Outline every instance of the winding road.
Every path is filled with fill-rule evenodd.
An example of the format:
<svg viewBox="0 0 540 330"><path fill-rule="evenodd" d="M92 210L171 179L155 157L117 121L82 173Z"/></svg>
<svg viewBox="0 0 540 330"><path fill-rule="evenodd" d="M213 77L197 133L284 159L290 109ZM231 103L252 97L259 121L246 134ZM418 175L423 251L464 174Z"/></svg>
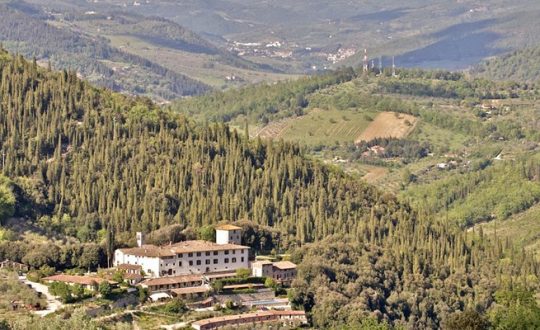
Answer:
<svg viewBox="0 0 540 330"><path fill-rule="evenodd" d="M53 313L59 309L64 307L64 304L60 301L54 296L50 294L47 286L43 284L30 281L24 275L19 277L19 281L31 287L37 292L41 293L42 295L46 297L47 303L47 308L43 310L35 311L34 313L42 317L47 315Z"/></svg>

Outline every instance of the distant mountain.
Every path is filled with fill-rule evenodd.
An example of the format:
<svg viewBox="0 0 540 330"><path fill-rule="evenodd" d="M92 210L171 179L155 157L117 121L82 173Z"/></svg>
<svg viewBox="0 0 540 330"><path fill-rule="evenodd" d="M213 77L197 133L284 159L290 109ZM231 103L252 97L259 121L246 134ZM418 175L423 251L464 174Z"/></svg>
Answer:
<svg viewBox="0 0 540 330"><path fill-rule="evenodd" d="M8 2L0 4L0 40L6 49L34 58L40 63L59 69L69 69L74 70L91 81L114 90L126 92L132 94L149 96L159 99L172 99L187 95L195 95L208 91L209 87L200 82L168 69L157 63L110 46L107 40L99 37L91 36L53 25L47 22L51 15L34 6L21 2Z"/></svg>
<svg viewBox="0 0 540 330"><path fill-rule="evenodd" d="M403 67L433 67L451 69L461 69L477 63L484 58L504 53L540 41L540 22L536 19L540 13L540 2L533 0L493 0L488 2L477 0L451 1L445 0L411 0L407 1L383 0L374 2L339 0L332 1L310 0L277 1L247 0L202 1L196 0L174 1L160 0L132 3L121 0L103 0L96 3L81 1L88 10L101 10L115 8L133 13L163 17L182 25L203 36L215 36L229 47L234 48L234 42L260 44L255 55L246 51L248 59L264 62L268 61L265 45L277 41L281 43L280 52L292 51L291 56L280 58L279 54L275 54L271 61L289 64L293 69L308 71L314 66L319 69L336 65L348 64L357 65L362 62L364 48L368 49L371 58L386 56L385 64L389 65L389 58L395 54L397 65ZM29 0L38 3L66 3L60 0Z"/></svg>
<svg viewBox="0 0 540 330"><path fill-rule="evenodd" d="M471 74L485 77L490 79L534 82L540 80L540 46L536 46L519 50L497 57L484 61L471 70Z"/></svg>

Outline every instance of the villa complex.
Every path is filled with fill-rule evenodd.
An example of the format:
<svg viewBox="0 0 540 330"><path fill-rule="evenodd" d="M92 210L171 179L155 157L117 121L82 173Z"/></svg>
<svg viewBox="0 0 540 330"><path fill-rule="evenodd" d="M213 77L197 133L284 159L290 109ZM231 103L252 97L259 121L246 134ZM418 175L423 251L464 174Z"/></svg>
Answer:
<svg viewBox="0 0 540 330"><path fill-rule="evenodd" d="M157 278L161 277L226 272L232 272L240 268L249 268L249 247L240 245L241 239L241 227L226 225L216 228L216 243L212 242L199 240L187 241L161 246L144 244L144 237L141 233L137 233L137 247L115 250L114 265L118 267L127 267L124 265L140 266L147 277Z"/></svg>

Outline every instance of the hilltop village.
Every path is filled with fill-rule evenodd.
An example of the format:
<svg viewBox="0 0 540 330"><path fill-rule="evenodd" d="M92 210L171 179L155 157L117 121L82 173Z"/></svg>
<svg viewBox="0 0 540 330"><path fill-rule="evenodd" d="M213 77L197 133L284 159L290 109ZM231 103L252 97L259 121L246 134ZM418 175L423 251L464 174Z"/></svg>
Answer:
<svg viewBox="0 0 540 330"><path fill-rule="evenodd" d="M40 315L46 315L69 303L76 303L87 308L88 313L113 321L137 310L142 313L148 309L157 314L163 308L166 315L172 311L190 312L191 319L177 324L178 328L215 329L231 326L271 323L294 327L307 323L305 312L293 310L287 298L287 289L296 276L296 265L289 260L279 260L270 256L250 256L250 247L242 245L242 228L228 224L215 227L215 242L202 240L190 240L162 245L146 244L144 232L136 232L137 245L133 247L116 249L114 253L113 267L82 275L76 274L59 273L44 277L37 281L24 276L28 269L26 265L7 260L0 263L0 267L19 272L21 281L48 298L48 305L31 307ZM97 298L113 300L112 306L101 306L88 302Z"/></svg>

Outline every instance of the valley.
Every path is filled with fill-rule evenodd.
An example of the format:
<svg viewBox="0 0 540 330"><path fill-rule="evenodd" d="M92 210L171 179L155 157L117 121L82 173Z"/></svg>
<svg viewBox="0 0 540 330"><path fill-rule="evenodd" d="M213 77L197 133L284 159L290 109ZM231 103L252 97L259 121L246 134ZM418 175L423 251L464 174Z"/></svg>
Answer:
<svg viewBox="0 0 540 330"><path fill-rule="evenodd" d="M540 328L540 90L537 63L540 7L536 1L398 1L357 2L226 0L220 1L0 0L0 330L263 329L395 330L400 329L495 330Z"/></svg>

